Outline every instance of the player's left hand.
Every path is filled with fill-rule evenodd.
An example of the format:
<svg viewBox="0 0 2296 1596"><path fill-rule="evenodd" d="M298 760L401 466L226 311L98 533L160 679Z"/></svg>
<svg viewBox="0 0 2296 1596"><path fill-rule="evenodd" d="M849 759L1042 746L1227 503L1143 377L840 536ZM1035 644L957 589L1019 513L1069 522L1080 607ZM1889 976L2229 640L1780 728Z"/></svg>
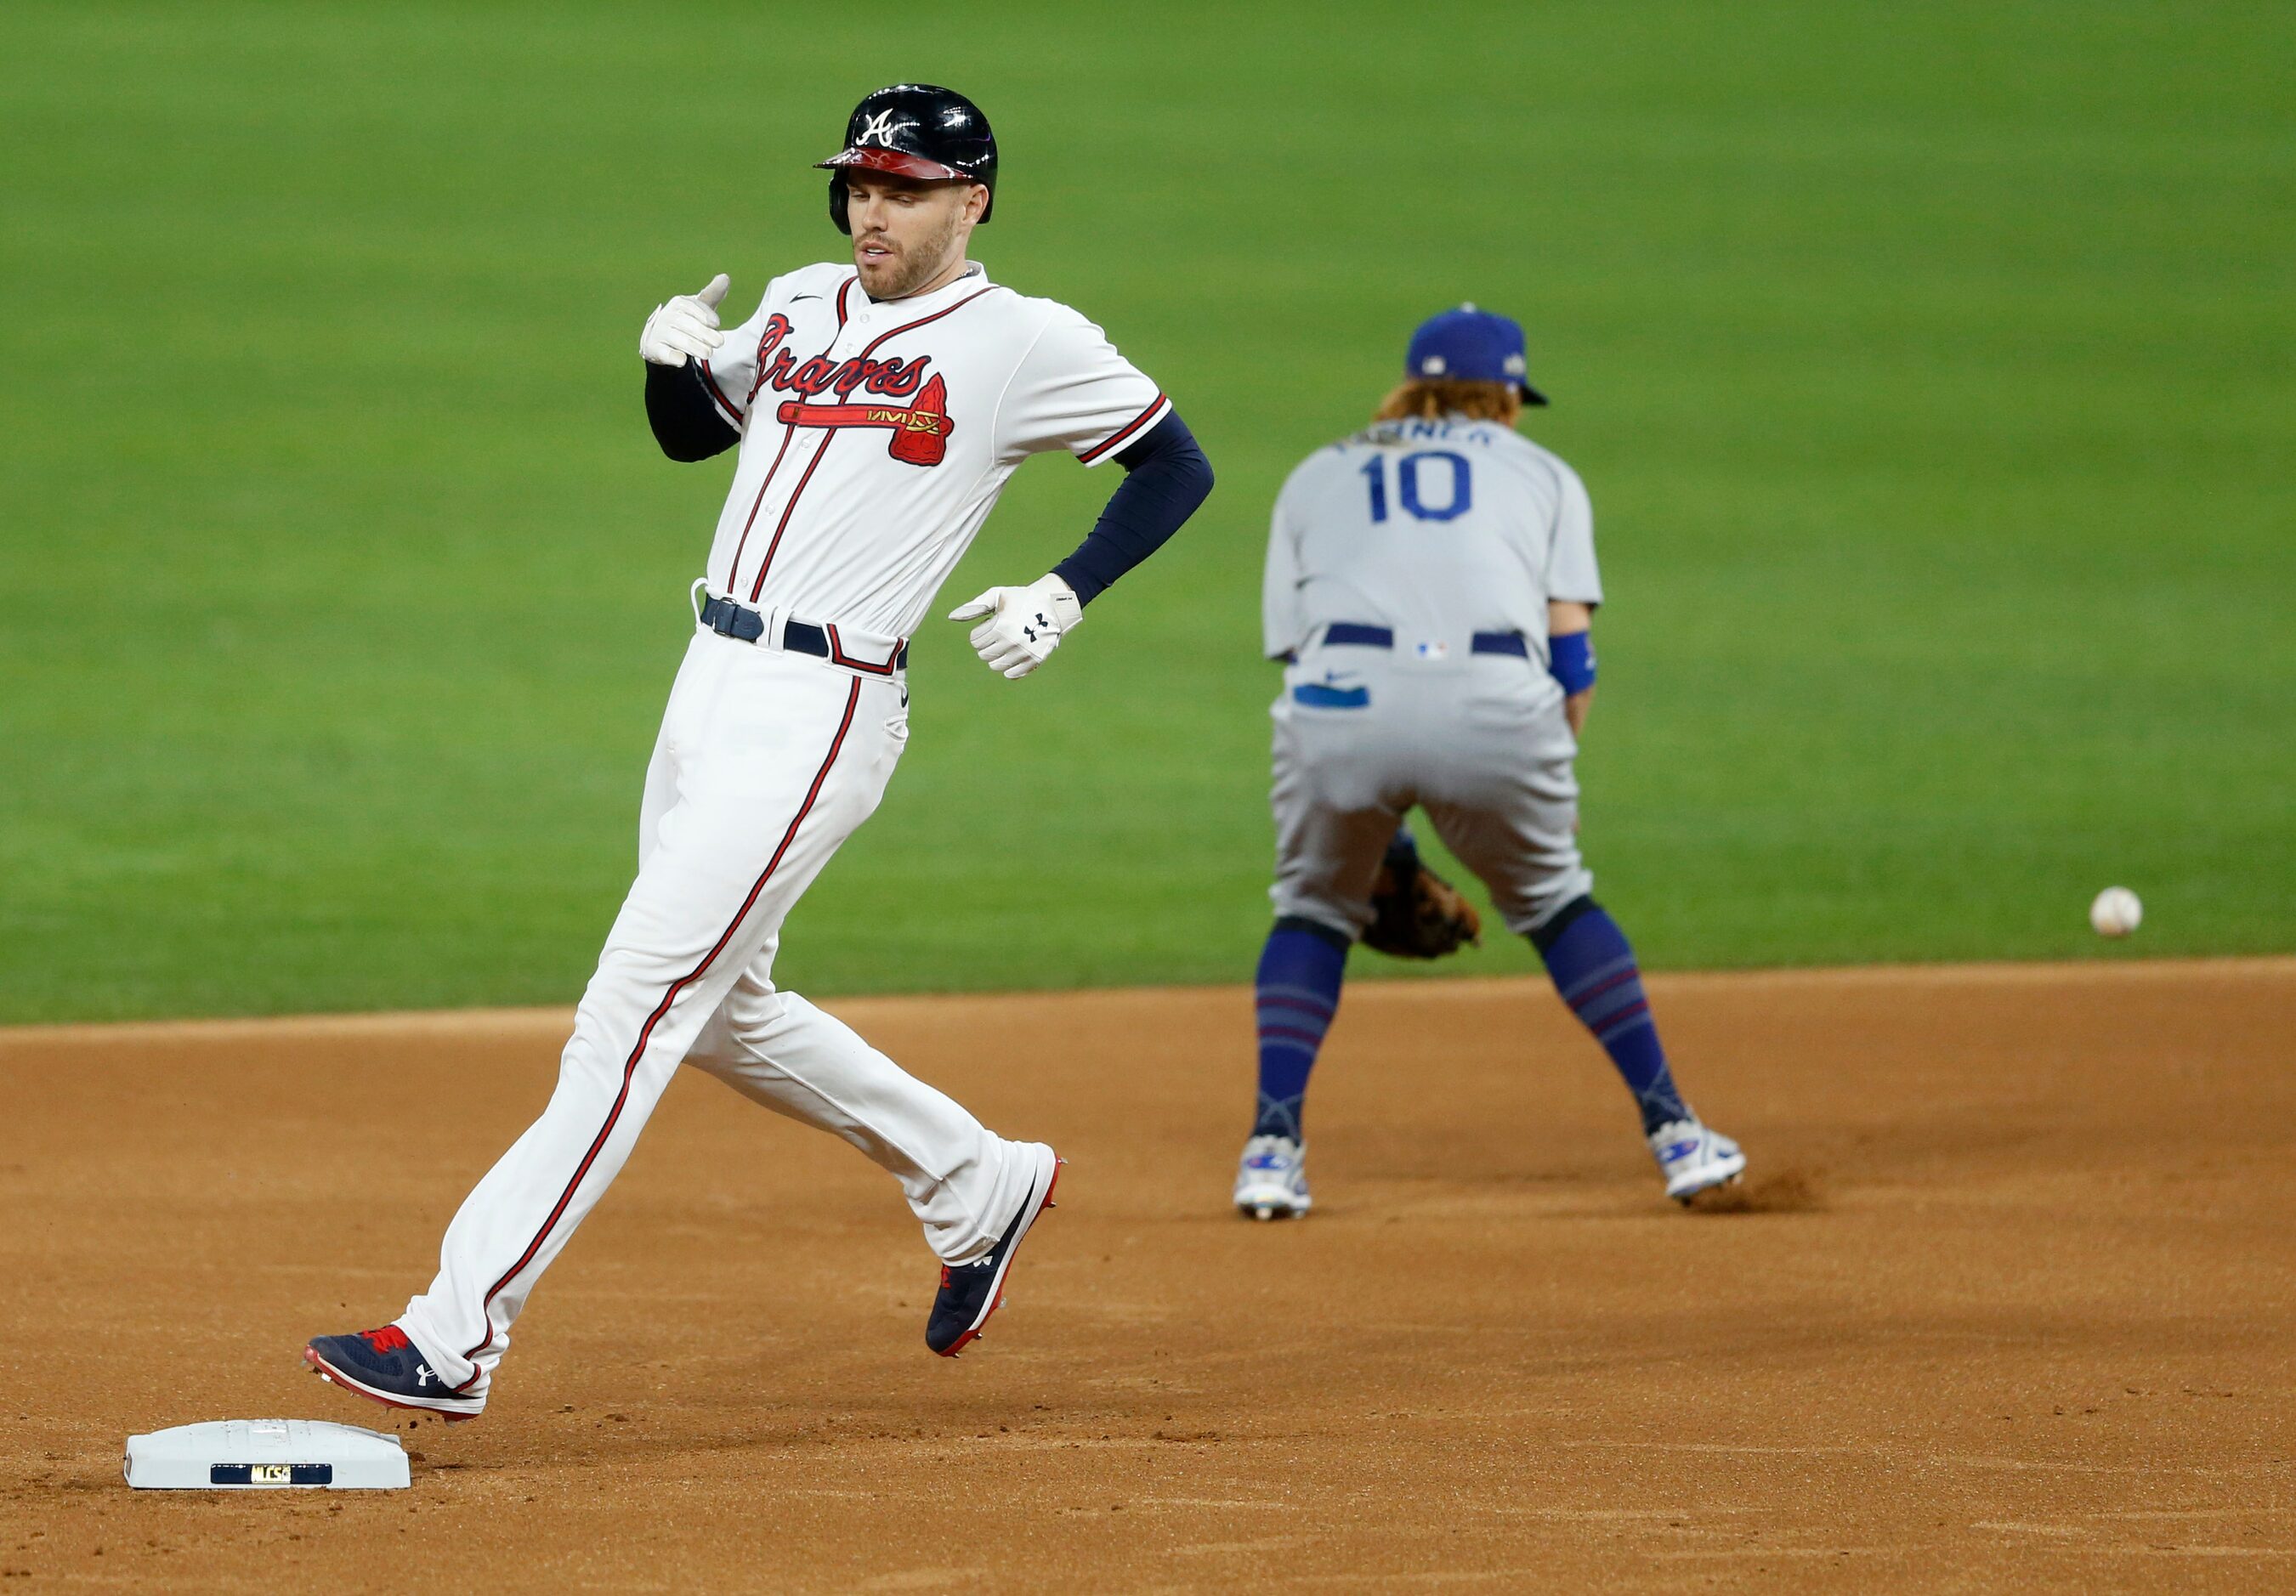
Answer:
<svg viewBox="0 0 2296 1596"><path fill-rule="evenodd" d="M1457 952L1463 944L1480 945L1480 915L1452 884L1419 862L1414 852L1398 863L1392 854L1376 873L1371 900L1374 921L1362 935L1363 945L1394 956L1414 959L1434 959Z"/></svg>
<svg viewBox="0 0 2296 1596"><path fill-rule="evenodd" d="M981 620L970 634L971 644L988 666L1013 680L1026 676L1042 664L1081 618L1082 604L1068 584L1058 576L1049 574L1027 586L994 586L949 613L949 620Z"/></svg>

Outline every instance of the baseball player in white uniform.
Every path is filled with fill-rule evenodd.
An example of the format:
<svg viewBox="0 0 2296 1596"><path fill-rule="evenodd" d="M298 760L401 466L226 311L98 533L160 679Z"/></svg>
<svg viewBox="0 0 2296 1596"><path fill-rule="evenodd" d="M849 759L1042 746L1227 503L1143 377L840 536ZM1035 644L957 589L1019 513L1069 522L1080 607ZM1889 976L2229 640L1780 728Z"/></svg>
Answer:
<svg viewBox="0 0 2296 1596"><path fill-rule="evenodd" d="M615 1176L680 1062L699 1066L765 1107L842 1137L894 1176L944 1267L926 1331L931 1349L952 1356L981 1331L1029 1226L1050 1202L1059 1162L1050 1146L1004 1138L772 977L781 926L789 911L881 798L908 734L906 651L936 592L983 523L1010 473L1029 454L1063 448L1088 465L1117 458L1128 474L1085 544L1051 573L1024 586L991 588L954 612L988 667L1017 679L1043 665L1101 591L1168 537L1210 492L1210 466L1163 393L1075 310L993 284L966 250L993 206L996 146L980 108L947 89L900 84L864 99L829 169L831 217L853 239L851 261L809 266L772 280L752 315L726 333L715 313L728 278L656 308L641 335L649 421L667 454L692 461L739 446L738 462L702 578L693 585L696 627L671 692L644 789L637 873L584 995L549 1106L473 1189L445 1233L437 1278L381 1330L313 1339L305 1358L326 1379L389 1405L477 1416L526 1297Z"/></svg>
<svg viewBox="0 0 2296 1596"><path fill-rule="evenodd" d="M1232 1196L1240 1212L1262 1219L1304 1215L1310 1207L1302 1110L1310 1069L1337 1008L1348 950L1373 922L1374 876L1407 882L1420 867L1403 819L1415 805L1489 891L1505 924L1536 945L1561 995L1606 1051L1632 1093L1669 1196L1679 1199L1739 1176L1746 1162L1736 1144L1702 1124L1677 1090L1627 937L1596 901L1578 845L1577 740L1594 693L1591 613L1602 601L1587 492L1567 463L1513 430L1521 405L1546 401L1526 380L1524 334L1513 321L1465 306L1423 323L1408 347L1405 381L1386 398L1370 428L1316 453L1290 476L1274 510L1264 586L1264 651L1287 663L1275 719L1273 806L1277 834L1275 918L1257 971L1259 1097Z"/></svg>

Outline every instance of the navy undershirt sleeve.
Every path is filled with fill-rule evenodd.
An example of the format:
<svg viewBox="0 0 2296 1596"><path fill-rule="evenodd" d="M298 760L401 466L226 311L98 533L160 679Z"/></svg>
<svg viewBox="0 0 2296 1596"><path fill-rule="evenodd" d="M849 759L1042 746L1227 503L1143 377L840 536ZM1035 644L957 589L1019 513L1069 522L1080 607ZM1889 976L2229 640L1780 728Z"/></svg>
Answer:
<svg viewBox="0 0 2296 1596"><path fill-rule="evenodd" d="M690 359L676 367L646 363L645 409L652 432L665 454L676 461L694 462L709 458L735 446L741 436L703 386L706 381L697 362Z"/></svg>
<svg viewBox="0 0 2296 1596"><path fill-rule="evenodd" d="M1086 604L1162 545L1207 498L1215 480L1209 462L1177 412L1171 412L1153 429L1116 457L1128 472L1085 541L1054 569Z"/></svg>

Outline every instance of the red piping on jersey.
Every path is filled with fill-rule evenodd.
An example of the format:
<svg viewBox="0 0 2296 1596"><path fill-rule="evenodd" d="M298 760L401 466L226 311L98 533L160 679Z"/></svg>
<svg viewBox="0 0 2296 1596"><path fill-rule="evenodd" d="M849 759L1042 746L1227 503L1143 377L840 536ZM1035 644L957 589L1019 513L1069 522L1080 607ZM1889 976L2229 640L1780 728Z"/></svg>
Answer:
<svg viewBox="0 0 2296 1596"><path fill-rule="evenodd" d="M781 540L806 485L824 455L840 435L836 430L831 430L787 503L750 592L750 602L756 603ZM888 340L947 316L996 289L993 283L935 313L895 328L875 338L860 351L856 360L865 360Z"/></svg>
<svg viewBox="0 0 2296 1596"><path fill-rule="evenodd" d="M747 540L766 495L793 437L793 430L785 427L780 446L760 486L744 525L727 577L726 591L729 594L736 590L739 565ZM833 348L837 335L840 335L847 320L848 292L857 279L857 275L840 283L835 300L838 325L830 348ZM825 348L820 358L825 359L829 351ZM753 404L756 391L753 387L750 397Z"/></svg>
<svg viewBox="0 0 2296 1596"><path fill-rule="evenodd" d="M742 413L735 408L725 397L716 381L709 362L704 358L698 362L705 384L714 400L738 430L742 422Z"/></svg>
<svg viewBox="0 0 2296 1596"><path fill-rule="evenodd" d="M824 627L830 649L830 658L834 664L873 675L889 676L893 675L906 645L906 638L898 638L883 664L872 663L846 654L842 649L838 627L833 624L827 624Z"/></svg>
<svg viewBox="0 0 2296 1596"><path fill-rule="evenodd" d="M865 358L888 340L947 315L993 291L996 285L991 284L937 312L881 334L862 349L857 358Z"/></svg>
<svg viewBox="0 0 2296 1596"><path fill-rule="evenodd" d="M755 604L797 503L817 466L838 435L835 430L826 432L821 444L800 479L782 513L749 594L750 602Z"/></svg>
<svg viewBox="0 0 2296 1596"><path fill-rule="evenodd" d="M735 577L747 539L767 489L793 438L793 430L784 428L782 442L758 493L747 519L728 574L727 590L730 593L735 587Z"/></svg>
<svg viewBox="0 0 2296 1596"><path fill-rule="evenodd" d="M862 684L857 678L851 683L840 724L804 799L765 867L726 929L693 970L672 983L644 1023L624 1065L620 1089L603 1125L543 1224L515 1264L495 1281L481 1298L480 1317L485 1321L493 1298L534 1259L611 1135L627 1101L635 1071L654 1029L682 991L701 977L734 937L792 843L800 827L813 808L853 723ZM467 1360L474 1359L493 1339L489 1320L488 1333L480 1343L462 1355ZM476 1382L480 1371L455 1387L459 1391Z"/></svg>
<svg viewBox="0 0 2296 1596"><path fill-rule="evenodd" d="M1080 462L1088 465L1094 463L1111 451L1117 449L1166 403L1166 396L1160 389L1148 406L1130 422L1098 445L1078 456Z"/></svg>

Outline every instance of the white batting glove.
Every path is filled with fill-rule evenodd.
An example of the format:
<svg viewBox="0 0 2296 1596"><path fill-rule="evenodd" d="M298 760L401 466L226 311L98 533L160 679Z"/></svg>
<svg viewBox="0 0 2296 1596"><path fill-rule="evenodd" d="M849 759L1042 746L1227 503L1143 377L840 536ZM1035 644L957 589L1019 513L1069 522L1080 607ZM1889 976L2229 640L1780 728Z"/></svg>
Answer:
<svg viewBox="0 0 2296 1596"><path fill-rule="evenodd" d="M994 586L948 614L953 621L982 620L969 635L972 645L988 667L1017 681L1039 667L1081 619L1082 604L1068 584L1056 575L1048 575L1028 586Z"/></svg>
<svg viewBox="0 0 2296 1596"><path fill-rule="evenodd" d="M706 359L724 340L717 308L730 286L730 278L721 272L696 295L675 297L655 308L645 323L641 335L640 354L645 363L671 367L683 366L689 358Z"/></svg>

